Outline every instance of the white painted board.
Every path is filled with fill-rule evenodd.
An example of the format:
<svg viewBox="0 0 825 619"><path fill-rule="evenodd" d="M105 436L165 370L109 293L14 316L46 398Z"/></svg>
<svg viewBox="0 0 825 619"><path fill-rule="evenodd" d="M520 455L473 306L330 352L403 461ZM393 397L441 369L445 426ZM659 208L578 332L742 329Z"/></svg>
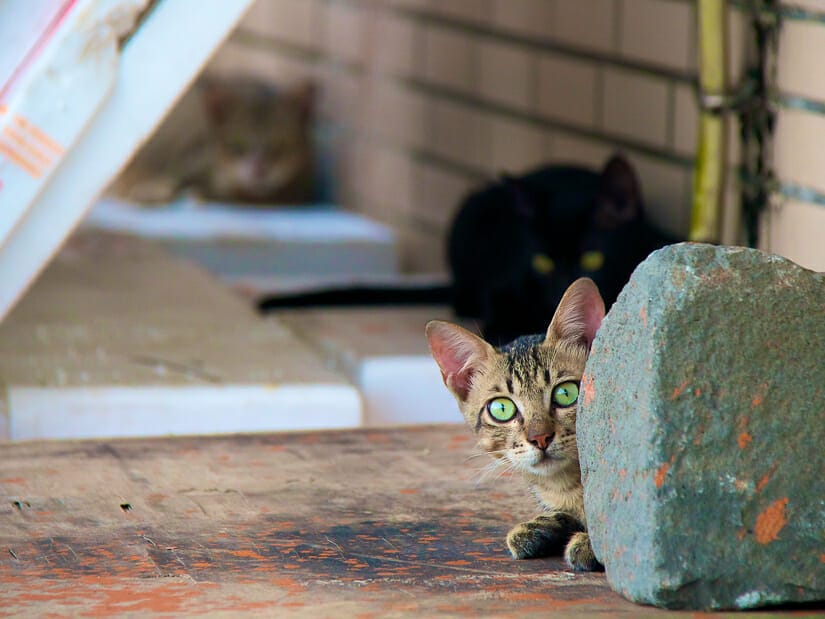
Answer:
<svg viewBox="0 0 825 619"><path fill-rule="evenodd" d="M110 86L104 101L76 139L56 140L63 150L61 165L49 167L50 172L30 203L22 199L7 210L0 208L0 216L7 216L7 236L0 246L0 319L5 315L79 222L97 197L147 138L251 4L251 0L160 0L121 50L118 46L117 35L121 31L114 27L124 15L114 10L102 24L99 20L91 27L80 19L77 23L83 25L77 32L94 49L97 44L104 50L96 55L103 60L97 80ZM136 4L125 0L77 0L76 12L85 6L102 8ZM11 178L11 165L6 160L0 176L3 182L1 197L20 178L17 170ZM45 101L54 97L44 85L38 92ZM3 5L9 2L26 4L29 0L4 0ZM5 102L7 118L13 104ZM25 110L16 108L15 114L25 114ZM21 84L14 91L24 92Z"/></svg>

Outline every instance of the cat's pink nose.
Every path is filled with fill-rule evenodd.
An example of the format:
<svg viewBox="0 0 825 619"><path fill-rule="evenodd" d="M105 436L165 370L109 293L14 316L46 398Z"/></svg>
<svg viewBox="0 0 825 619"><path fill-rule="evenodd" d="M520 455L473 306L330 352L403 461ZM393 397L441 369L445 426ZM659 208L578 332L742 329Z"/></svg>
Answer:
<svg viewBox="0 0 825 619"><path fill-rule="evenodd" d="M540 434L528 436L528 441L542 451L546 449L552 441L554 434Z"/></svg>

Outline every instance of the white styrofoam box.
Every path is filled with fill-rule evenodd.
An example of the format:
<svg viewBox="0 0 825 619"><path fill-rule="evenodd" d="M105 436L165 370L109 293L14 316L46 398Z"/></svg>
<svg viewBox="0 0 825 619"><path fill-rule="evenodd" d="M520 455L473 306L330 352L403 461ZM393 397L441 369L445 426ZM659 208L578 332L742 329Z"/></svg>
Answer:
<svg viewBox="0 0 825 619"><path fill-rule="evenodd" d="M424 306L420 307L347 308L321 308L285 311L276 314L279 320L322 354L330 367L345 373L361 393L364 405L364 422L366 426L400 425L428 423L456 423L462 420L457 404L444 385L439 369L430 354L424 331L425 324L432 319L453 320L451 312L447 306Z"/></svg>
<svg viewBox="0 0 825 619"><path fill-rule="evenodd" d="M373 426L442 423L458 423L463 421L455 400L444 385L437 365L430 355L409 355L405 356L380 356L361 359L355 371L355 381L364 399L365 425Z"/></svg>
<svg viewBox="0 0 825 619"><path fill-rule="evenodd" d="M97 387L12 387L8 391L10 435L11 440L100 438L300 430L355 427L361 425L361 403L357 390L345 385L304 384L272 387L256 385Z"/></svg>
<svg viewBox="0 0 825 619"><path fill-rule="evenodd" d="M191 260L233 283L259 281L262 289L270 292L299 289L311 283L320 286L350 281L373 281L398 275L398 262L395 233L388 227L358 214L337 210L330 205L310 205L287 208L246 208L216 203L202 203L183 197L170 205L148 208L112 199L101 200L85 219L84 226L110 231L126 232L157 240L171 253Z"/></svg>

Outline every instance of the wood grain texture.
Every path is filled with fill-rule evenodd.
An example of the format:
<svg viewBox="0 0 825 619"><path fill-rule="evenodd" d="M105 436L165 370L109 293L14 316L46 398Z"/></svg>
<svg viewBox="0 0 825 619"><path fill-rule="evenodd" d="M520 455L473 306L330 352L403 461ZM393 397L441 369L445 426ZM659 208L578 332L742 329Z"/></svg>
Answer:
<svg viewBox="0 0 825 619"><path fill-rule="evenodd" d="M629 604L610 590L601 574L573 574L556 558L515 562L506 552L503 540L510 525L535 513L520 481L510 477L478 484L485 458L466 460L475 453L469 431L459 426L428 426L415 428L189 438L3 444L0 476L0 616L110 616L125 613L177 616L254 614L284 617L386 617L484 616L519 617L538 612L564 616L637 616L667 612Z"/></svg>

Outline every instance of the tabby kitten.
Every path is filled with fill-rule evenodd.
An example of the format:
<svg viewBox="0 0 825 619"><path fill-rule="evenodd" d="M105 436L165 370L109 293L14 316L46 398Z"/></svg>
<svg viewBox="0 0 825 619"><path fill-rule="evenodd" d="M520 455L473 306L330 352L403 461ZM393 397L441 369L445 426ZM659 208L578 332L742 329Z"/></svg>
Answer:
<svg viewBox="0 0 825 619"><path fill-rule="evenodd" d="M314 200L315 172L315 151L313 141L313 111L316 95L315 86L308 82L278 88L268 83L248 77L231 78L201 78L183 98L157 132L108 190L111 196L145 204L161 204L170 202L186 191L201 200L266 206L288 204L306 204Z"/></svg>
<svg viewBox="0 0 825 619"><path fill-rule="evenodd" d="M426 332L432 354L440 368L444 382L456 399L463 416L479 438L479 446L493 457L521 473L545 512L530 521L518 524L507 535L507 546L515 559L524 559L563 553L567 564L575 570L591 571L601 568L593 553L587 531L575 427L579 385L593 339L605 313L603 300L593 280L581 277L567 289L545 335L523 336L500 348L495 348L484 340L456 325L440 321L428 322Z"/></svg>

